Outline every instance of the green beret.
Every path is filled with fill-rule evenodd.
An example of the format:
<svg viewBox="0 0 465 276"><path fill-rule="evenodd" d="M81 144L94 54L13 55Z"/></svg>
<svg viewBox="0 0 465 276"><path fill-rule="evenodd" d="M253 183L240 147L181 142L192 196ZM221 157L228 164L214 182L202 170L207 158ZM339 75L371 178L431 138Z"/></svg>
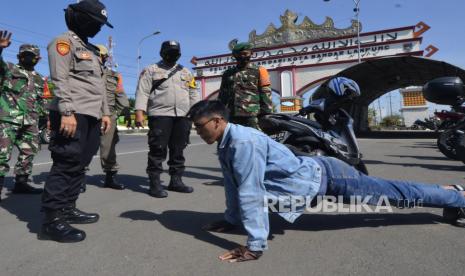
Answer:
<svg viewBox="0 0 465 276"><path fill-rule="evenodd" d="M245 50L251 50L252 48L252 44L248 42L240 42L242 43L237 43L233 48L232 53L235 54Z"/></svg>

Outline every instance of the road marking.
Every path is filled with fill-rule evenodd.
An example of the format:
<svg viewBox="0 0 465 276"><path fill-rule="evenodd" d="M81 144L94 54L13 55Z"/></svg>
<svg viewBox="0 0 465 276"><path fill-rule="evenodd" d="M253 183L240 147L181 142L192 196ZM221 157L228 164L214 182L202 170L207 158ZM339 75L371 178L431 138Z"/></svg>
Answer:
<svg viewBox="0 0 465 276"><path fill-rule="evenodd" d="M115 155L119 156L122 155L126 155L140 153L148 152L149 151L148 149L146 150L135 151L127 152L118 153ZM49 165L54 163L50 161L51 162L45 162L41 163L33 164L34 166ZM191 144L187 146L189 147L193 146L206 145L206 143L205 143L197 143L195 144ZM99 158L99 155L94 155L93 158Z"/></svg>

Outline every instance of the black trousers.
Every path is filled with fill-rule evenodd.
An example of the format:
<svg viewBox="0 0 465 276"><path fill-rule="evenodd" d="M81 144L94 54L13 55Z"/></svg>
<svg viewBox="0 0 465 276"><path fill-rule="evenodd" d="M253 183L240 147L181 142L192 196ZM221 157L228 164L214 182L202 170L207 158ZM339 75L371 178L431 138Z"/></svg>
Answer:
<svg viewBox="0 0 465 276"><path fill-rule="evenodd" d="M85 167L89 165L98 150L100 143L100 131L101 121L94 117L80 114L75 114L77 122L77 127L75 136L71 138L64 137L59 132L61 121L61 116L58 112L50 111L51 137L49 148L53 162L52 166L44 187L44 192L42 198L42 211L52 211L61 209L65 207L75 206L75 203L78 198L80 186L85 177Z"/></svg>
<svg viewBox="0 0 465 276"><path fill-rule="evenodd" d="M182 176L185 169L183 152L189 142L189 138L191 127L191 121L185 117L150 116L149 117L149 126L148 141L149 147L147 171L147 175L161 174L163 171L162 163L166 160L167 154L167 147L169 150L169 158L168 163L170 175L175 175Z"/></svg>

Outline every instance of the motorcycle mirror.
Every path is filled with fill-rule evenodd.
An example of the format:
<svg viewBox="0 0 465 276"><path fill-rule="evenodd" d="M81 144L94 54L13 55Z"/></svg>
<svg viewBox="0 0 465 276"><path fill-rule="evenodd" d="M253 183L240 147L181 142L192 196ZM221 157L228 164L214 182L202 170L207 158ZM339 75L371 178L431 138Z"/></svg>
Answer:
<svg viewBox="0 0 465 276"><path fill-rule="evenodd" d="M282 102L281 105L288 107L293 107L295 105L294 102L286 101L284 102Z"/></svg>

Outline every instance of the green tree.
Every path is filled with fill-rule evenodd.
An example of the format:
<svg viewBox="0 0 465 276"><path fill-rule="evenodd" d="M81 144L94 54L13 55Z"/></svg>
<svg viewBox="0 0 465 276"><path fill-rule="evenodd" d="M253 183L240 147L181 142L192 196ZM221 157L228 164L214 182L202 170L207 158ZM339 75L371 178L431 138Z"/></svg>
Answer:
<svg viewBox="0 0 465 276"><path fill-rule="evenodd" d="M396 115L388 116L384 117L381 122L381 125L384 127L389 127L398 126L402 125L402 116L395 114Z"/></svg>
<svg viewBox="0 0 465 276"><path fill-rule="evenodd" d="M369 126L373 125L377 125L376 116L377 114L375 109L373 108L368 108L368 124Z"/></svg>

